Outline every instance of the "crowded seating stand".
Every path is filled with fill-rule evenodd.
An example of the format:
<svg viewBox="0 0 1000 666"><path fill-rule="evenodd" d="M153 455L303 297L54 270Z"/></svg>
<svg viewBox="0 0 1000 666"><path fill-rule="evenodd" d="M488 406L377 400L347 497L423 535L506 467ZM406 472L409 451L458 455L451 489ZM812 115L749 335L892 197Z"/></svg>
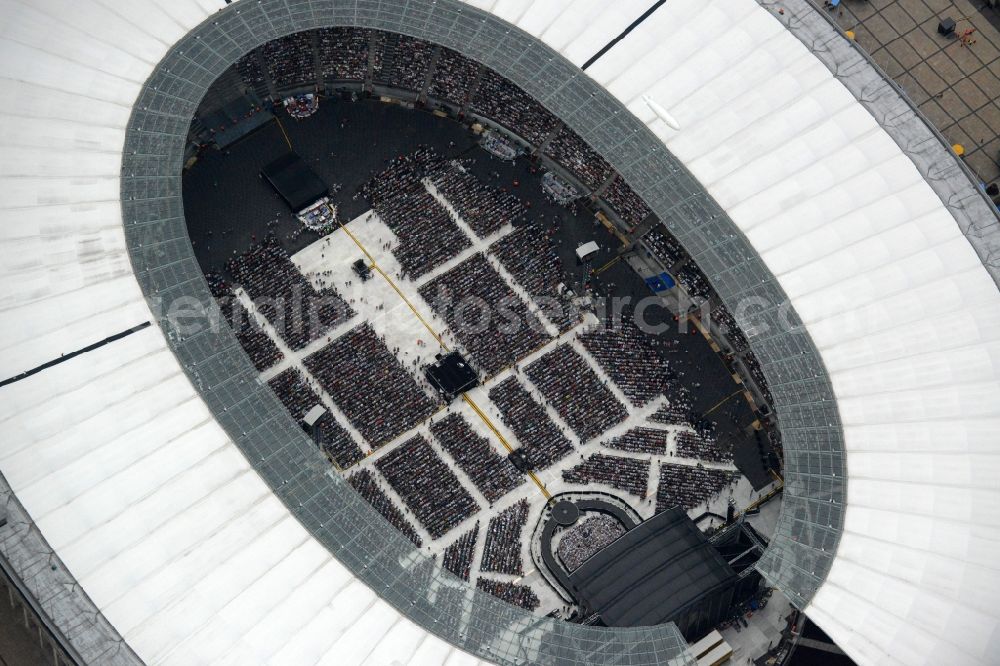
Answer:
<svg viewBox="0 0 1000 666"><path fill-rule="evenodd" d="M690 393L671 376L660 346L628 320L584 332L541 353L553 336L503 276L509 275L562 335L584 322L568 292L554 225L532 218L530 207L511 191L480 181L469 163L424 147L387 161L358 192L397 239L391 250L405 278L414 281L435 272L417 291L446 325L488 385L487 396L532 469L556 468L563 482L580 486L601 485L643 500L654 487L656 511L678 505L690 510L712 499L733 482L732 451L720 443L713 423L694 415ZM264 372L285 360L281 350L233 294L240 287L289 349L306 356L267 381L286 410L337 465L362 498L420 548L426 538L450 544L438 551L447 570L505 601L533 610L542 603L531 586L503 579L525 574L522 552L530 503L519 497L526 477L458 412L431 418L444 404L400 360L400 353L365 322L334 338L329 332L357 315L331 284L317 289L299 272L275 236L267 236L227 262L224 272L206 276L220 311L258 371ZM235 68L245 85L276 101L287 97L289 114L303 118L315 112L325 84L364 84L366 90L408 91L418 107L448 104L466 123L487 118L496 142L527 145L533 172L549 169L548 196L570 207L578 194L589 195L628 226L636 226L652 213L641 196L581 136L508 79L457 52L412 37L364 29L328 28L291 35L265 44L239 61ZM646 232L638 249L667 268L690 296L713 301L711 316L752 378L770 398L760 365L734 316L717 302L708 280L663 224ZM625 529L609 516L592 516L561 537L558 556L572 570ZM451 304L467 298L506 304L523 324L515 332L465 325ZM328 411L310 428L302 418L327 397L358 433L354 435ZM630 407L641 407L665 400L645 424L607 434L628 419ZM602 451L573 459L574 445L596 441ZM300 299L308 316L287 318L284 304ZM674 433L676 462L656 459L666 455L669 433ZM461 255L464 260L443 272L437 269ZM510 506L492 516L492 507L512 501ZM511 369L511 375L495 383L489 380ZM472 571L480 547L479 573ZM329 343L312 352L324 335Z"/></svg>

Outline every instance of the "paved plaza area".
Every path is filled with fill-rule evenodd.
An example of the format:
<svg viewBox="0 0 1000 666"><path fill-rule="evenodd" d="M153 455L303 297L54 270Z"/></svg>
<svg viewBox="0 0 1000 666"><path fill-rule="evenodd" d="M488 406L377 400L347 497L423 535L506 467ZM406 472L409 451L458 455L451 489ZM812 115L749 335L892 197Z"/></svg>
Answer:
<svg viewBox="0 0 1000 666"><path fill-rule="evenodd" d="M984 6L983 0L843 0L837 8L829 10L842 29L854 31L858 44L871 54L876 63L895 80L950 142L964 145L966 163L987 184L1000 180L1000 11ZM937 29L939 21L949 17L956 21L955 33L949 36L939 35ZM822 0L812 0L821 7Z"/></svg>
<svg viewBox="0 0 1000 666"><path fill-rule="evenodd" d="M0 666L36 666L52 663L52 655L43 653L39 646L37 630L25 627L24 616L20 607L15 608L8 601L7 589L0 584L0 592L3 596L0 600Z"/></svg>

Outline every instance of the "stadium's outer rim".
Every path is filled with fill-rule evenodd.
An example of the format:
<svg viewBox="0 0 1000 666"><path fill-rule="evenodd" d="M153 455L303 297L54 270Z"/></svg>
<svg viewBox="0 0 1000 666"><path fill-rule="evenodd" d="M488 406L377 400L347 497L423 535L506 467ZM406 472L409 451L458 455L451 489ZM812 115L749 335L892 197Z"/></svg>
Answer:
<svg viewBox="0 0 1000 666"><path fill-rule="evenodd" d="M996 284L1000 287L1000 210L993 204L975 173L953 150L950 143L907 94L856 41L845 37L831 13L817 10L814 0L790 0L779 3L775 0L756 0L763 8L771 10L776 19L810 51L880 123L883 129L912 161L954 219ZM776 13L779 6L785 13Z"/></svg>
<svg viewBox="0 0 1000 666"><path fill-rule="evenodd" d="M192 296L214 308L187 236L181 197L181 161L188 123L208 86L226 67L260 44L293 32L328 26L370 27L407 34L447 46L492 67L539 100L598 151L648 203L700 265L724 302L733 310L741 297L762 295L770 305L740 321L746 330L782 330L771 337L748 336L772 389L788 462L800 451L828 453L827 474L800 474L795 464L786 465L785 496L777 533L759 567L800 609L808 603L828 571L841 533L846 486L842 432L832 389L819 354L793 312L791 328L780 326L780 318L790 319L785 294L743 235L701 186L647 128L606 91L543 42L485 12L453 0L410 0L405 3L350 1L304 2L292 9L282 0L233 3L197 27L171 48L146 83L132 111L123 155L121 195L126 238L135 275L149 301ZM265 386L256 381L256 373L230 331L205 331L186 338L167 317L158 321L182 366L235 444L304 526L356 575L411 620L456 645L487 660L516 663L529 657L591 662L631 651L630 663L657 663L681 653L684 644L673 625L629 630L602 630L545 621L506 605L478 592L477 609L487 616L509 618L510 643L500 652L479 635L449 633L434 626L448 610L440 605L421 609L400 587L412 583L393 556L413 550L337 477L326 473L326 463ZM339 526L323 520L337 514ZM545 642L547 654L537 652Z"/></svg>

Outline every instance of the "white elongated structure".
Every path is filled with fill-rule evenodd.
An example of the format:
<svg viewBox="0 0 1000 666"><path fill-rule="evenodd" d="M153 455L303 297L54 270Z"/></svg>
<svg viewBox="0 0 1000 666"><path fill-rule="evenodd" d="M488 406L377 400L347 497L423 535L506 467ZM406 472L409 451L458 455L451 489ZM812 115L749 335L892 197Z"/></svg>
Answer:
<svg viewBox="0 0 1000 666"><path fill-rule="evenodd" d="M661 105L648 95L643 95L642 99L656 115L661 120L669 127L674 130L680 130L680 125L672 115Z"/></svg>

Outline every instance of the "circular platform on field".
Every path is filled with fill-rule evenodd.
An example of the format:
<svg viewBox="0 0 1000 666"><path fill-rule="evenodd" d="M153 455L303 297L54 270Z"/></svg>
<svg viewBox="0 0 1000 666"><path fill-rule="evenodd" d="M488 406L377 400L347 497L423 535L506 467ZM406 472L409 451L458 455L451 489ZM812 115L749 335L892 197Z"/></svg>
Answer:
<svg viewBox="0 0 1000 666"><path fill-rule="evenodd" d="M558 502L552 507L551 514L559 526L570 526L577 522L580 515L580 511L576 504L570 501L564 500Z"/></svg>

